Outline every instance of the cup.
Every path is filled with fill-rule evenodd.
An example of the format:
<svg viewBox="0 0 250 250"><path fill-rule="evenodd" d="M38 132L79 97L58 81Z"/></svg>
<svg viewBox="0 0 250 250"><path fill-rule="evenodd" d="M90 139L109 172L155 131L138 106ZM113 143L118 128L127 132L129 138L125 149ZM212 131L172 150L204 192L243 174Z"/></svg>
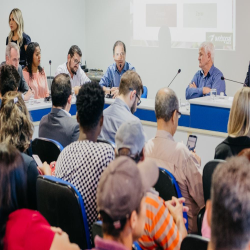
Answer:
<svg viewBox="0 0 250 250"><path fill-rule="evenodd" d="M215 89L211 89L210 92L210 96L213 101L215 99L217 94L217 90Z"/></svg>

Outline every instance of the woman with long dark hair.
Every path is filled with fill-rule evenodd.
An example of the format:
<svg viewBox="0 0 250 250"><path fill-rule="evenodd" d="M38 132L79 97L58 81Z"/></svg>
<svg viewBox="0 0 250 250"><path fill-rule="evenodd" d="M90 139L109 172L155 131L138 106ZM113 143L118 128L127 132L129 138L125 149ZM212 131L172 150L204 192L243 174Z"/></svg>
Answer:
<svg viewBox="0 0 250 250"><path fill-rule="evenodd" d="M20 152L12 146L7 144L1 143L0 146L0 250L29 249L43 250L66 249L80 249L75 244L71 244L66 234L60 229L51 227L44 217L38 212L33 210L27 209L26 188L26 180L27 178L24 163Z"/></svg>
<svg viewBox="0 0 250 250"><path fill-rule="evenodd" d="M23 67L26 65L26 55L25 51L28 45L31 41L31 38L25 33L24 32L24 23L21 10L20 10L16 8L10 12L9 19L10 32L9 35L6 40L6 46L9 42L13 42L15 43L19 46L20 50L20 60L19 64Z"/></svg>
<svg viewBox="0 0 250 250"><path fill-rule="evenodd" d="M31 42L28 46L26 50L26 55L27 65L23 70L23 75L26 81L29 86L34 92L34 98L37 99L47 97L49 96L49 92L48 87L46 75L44 69L40 66L41 56L41 50L39 44L35 42Z"/></svg>

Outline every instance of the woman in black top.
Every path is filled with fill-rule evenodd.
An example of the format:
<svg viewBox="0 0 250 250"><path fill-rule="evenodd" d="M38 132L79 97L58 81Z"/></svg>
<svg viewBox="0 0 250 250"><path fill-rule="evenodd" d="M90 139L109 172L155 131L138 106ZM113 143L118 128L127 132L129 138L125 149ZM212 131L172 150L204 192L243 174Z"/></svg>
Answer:
<svg viewBox="0 0 250 250"><path fill-rule="evenodd" d="M241 89L236 92L230 112L229 120L228 125L228 137L221 143L216 147L215 152L215 159L221 159L225 160L228 156L229 157L236 155L244 149L246 148L250 148L250 88L245 87Z"/></svg>
<svg viewBox="0 0 250 250"><path fill-rule="evenodd" d="M19 9L16 8L12 10L9 16L9 25L11 30L10 31L9 35L6 40L6 45L10 42L15 42L20 48L20 60L19 64L23 67L26 66L26 54L25 52L28 45L31 41L31 38L25 33L24 32L24 24L23 20L22 13Z"/></svg>

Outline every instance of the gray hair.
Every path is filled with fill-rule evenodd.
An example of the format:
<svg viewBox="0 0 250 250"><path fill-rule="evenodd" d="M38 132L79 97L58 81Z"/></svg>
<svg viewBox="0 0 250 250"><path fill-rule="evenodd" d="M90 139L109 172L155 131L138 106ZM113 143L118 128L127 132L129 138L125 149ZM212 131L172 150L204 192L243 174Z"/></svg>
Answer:
<svg viewBox="0 0 250 250"><path fill-rule="evenodd" d="M166 88L162 88L164 89L161 89L157 92L155 102L155 108L156 118L159 119L164 119L165 122L168 122L171 118L173 114L174 111L179 109L179 106L178 99L175 93L172 89Z"/></svg>
<svg viewBox="0 0 250 250"><path fill-rule="evenodd" d="M214 64L214 58L215 50L214 46L212 42L206 42L208 41L204 42L200 45L199 49L204 48L206 54L210 53L213 64Z"/></svg>
<svg viewBox="0 0 250 250"><path fill-rule="evenodd" d="M226 162L219 165L215 170L212 179L211 197L212 201L211 242L215 250L229 249L232 250L241 250L245 249L249 242L250 228L250 170L249 172L250 166L249 160L244 156L239 157L232 157Z"/></svg>
<svg viewBox="0 0 250 250"><path fill-rule="evenodd" d="M125 44L121 41L117 40L119 41L116 41L113 47L113 56L115 53L115 48L120 45L121 46L123 46L125 54L126 54L126 48Z"/></svg>
<svg viewBox="0 0 250 250"><path fill-rule="evenodd" d="M18 53L19 55L20 50L19 52L19 47L16 43L12 42L10 42L6 47L6 49L5 56L9 58L11 57L11 50L12 48L16 50Z"/></svg>

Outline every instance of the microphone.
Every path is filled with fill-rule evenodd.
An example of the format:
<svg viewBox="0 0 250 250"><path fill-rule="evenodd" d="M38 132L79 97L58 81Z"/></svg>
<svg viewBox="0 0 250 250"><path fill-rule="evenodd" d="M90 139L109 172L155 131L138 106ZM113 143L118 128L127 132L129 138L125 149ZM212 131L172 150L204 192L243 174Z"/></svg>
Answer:
<svg viewBox="0 0 250 250"><path fill-rule="evenodd" d="M181 69L179 69L177 73L173 79L168 86L169 87L174 80L181 71Z"/></svg>
<svg viewBox="0 0 250 250"><path fill-rule="evenodd" d="M51 79L52 81L51 76L51 65L52 61L50 60L49 59L50 71L50 75L49 80L50 78L50 90L51 88L52 82Z"/></svg>
<svg viewBox="0 0 250 250"><path fill-rule="evenodd" d="M244 83L236 81L229 79L228 79L223 76L222 75L221 80L226 80L237 83L245 85L244 84Z"/></svg>

